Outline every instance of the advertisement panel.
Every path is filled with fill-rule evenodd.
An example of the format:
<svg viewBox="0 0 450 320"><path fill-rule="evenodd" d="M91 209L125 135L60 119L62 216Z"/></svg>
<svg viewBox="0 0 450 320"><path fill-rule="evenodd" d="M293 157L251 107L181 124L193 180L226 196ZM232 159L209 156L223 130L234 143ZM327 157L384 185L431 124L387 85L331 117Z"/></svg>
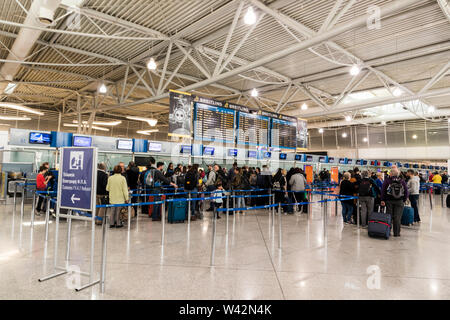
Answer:
<svg viewBox="0 0 450 320"><path fill-rule="evenodd" d="M176 137L189 138L191 137L191 118L192 102L192 98L191 94L174 90L170 90L169 98L170 102L169 111L169 126L168 135Z"/></svg>

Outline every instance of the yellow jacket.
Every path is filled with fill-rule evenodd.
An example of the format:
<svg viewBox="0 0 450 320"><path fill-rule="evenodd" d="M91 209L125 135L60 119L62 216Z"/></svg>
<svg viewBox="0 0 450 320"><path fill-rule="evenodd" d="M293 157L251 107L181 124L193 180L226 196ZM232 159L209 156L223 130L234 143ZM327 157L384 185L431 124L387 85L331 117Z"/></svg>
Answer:
<svg viewBox="0 0 450 320"><path fill-rule="evenodd" d="M108 178L108 181L106 189L109 193L109 200L110 204L122 204L126 202L124 201L128 201L128 188L126 180L121 174L117 173L112 176Z"/></svg>
<svg viewBox="0 0 450 320"><path fill-rule="evenodd" d="M434 175L432 179L432 182L436 184L441 184L442 180L442 177L438 174L436 175Z"/></svg>

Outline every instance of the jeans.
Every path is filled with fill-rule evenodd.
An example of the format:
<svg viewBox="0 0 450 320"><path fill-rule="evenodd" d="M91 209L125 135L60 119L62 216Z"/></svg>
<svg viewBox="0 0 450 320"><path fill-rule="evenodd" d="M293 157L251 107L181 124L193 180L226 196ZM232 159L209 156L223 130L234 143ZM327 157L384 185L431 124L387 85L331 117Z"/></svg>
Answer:
<svg viewBox="0 0 450 320"><path fill-rule="evenodd" d="M401 219L403 212L404 207L404 203L403 200L390 200L386 201L386 213L390 214L392 216L393 226L394 236L400 236L401 223Z"/></svg>
<svg viewBox="0 0 450 320"><path fill-rule="evenodd" d="M240 198L236 198L236 206L237 208L241 208L245 207L245 203L244 199L246 198L241 197ZM240 193L239 196L242 196Z"/></svg>
<svg viewBox="0 0 450 320"><path fill-rule="evenodd" d="M418 208L419 194L414 194L416 195L409 195L409 199L411 203L411 207L413 208L414 212L414 222L418 222L421 221L419 214Z"/></svg>
<svg viewBox="0 0 450 320"><path fill-rule="evenodd" d="M207 187L206 185L207 191L207 192L211 192L215 190L215 186L213 185L208 185ZM208 209L213 210L214 208L214 200L210 200L210 208ZM207 197L210 197L211 195L211 193L206 194Z"/></svg>
<svg viewBox="0 0 450 320"><path fill-rule="evenodd" d="M47 197L38 196L38 201L37 206L36 208L37 212L45 211L46 209L47 201Z"/></svg>
<svg viewBox="0 0 450 320"><path fill-rule="evenodd" d="M351 220L352 215L353 211L353 204L351 203L341 202L342 208L342 213L343 221L346 222L350 222Z"/></svg>
<svg viewBox="0 0 450 320"><path fill-rule="evenodd" d="M361 206L361 226L366 226L367 224L367 220L368 216L374 209L374 198L369 196L363 196L359 198L359 202Z"/></svg>

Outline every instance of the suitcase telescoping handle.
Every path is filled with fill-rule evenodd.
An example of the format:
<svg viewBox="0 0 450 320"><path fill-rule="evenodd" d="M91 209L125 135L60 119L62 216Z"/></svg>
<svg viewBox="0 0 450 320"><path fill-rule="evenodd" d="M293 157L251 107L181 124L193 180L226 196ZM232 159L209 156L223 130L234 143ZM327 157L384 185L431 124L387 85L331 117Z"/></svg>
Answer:
<svg viewBox="0 0 450 320"><path fill-rule="evenodd" d="M381 203L379 206L379 212L382 213L386 213L386 206L381 206Z"/></svg>

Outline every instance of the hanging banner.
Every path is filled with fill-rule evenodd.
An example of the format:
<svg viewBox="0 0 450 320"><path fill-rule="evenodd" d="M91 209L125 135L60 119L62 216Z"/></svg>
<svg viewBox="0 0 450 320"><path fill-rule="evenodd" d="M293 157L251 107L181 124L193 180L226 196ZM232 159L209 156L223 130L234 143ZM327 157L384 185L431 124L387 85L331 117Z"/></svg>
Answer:
<svg viewBox="0 0 450 320"><path fill-rule="evenodd" d="M309 184L313 183L314 179L313 166L309 165L305 165L304 172L305 170L306 175L306 179L308 184Z"/></svg>
<svg viewBox="0 0 450 320"><path fill-rule="evenodd" d="M73 209L77 209L85 211L91 211L95 210L96 200L96 179L97 149L92 147L65 147L61 149L60 168L58 183L58 193L57 200L59 208Z"/></svg>
<svg viewBox="0 0 450 320"><path fill-rule="evenodd" d="M339 174L338 167L332 167L331 170L330 179L331 177L331 182L334 183L338 183L339 181Z"/></svg>
<svg viewBox="0 0 450 320"><path fill-rule="evenodd" d="M176 137L189 138L191 137L191 122L192 98L191 94L174 90L170 90L169 125L168 135Z"/></svg>
<svg viewBox="0 0 450 320"><path fill-rule="evenodd" d="M297 144L296 142L297 147L297 151L303 151L307 150L308 144L308 139L307 132L308 134L307 127L307 121L302 119L297 119L297 131L296 136Z"/></svg>

